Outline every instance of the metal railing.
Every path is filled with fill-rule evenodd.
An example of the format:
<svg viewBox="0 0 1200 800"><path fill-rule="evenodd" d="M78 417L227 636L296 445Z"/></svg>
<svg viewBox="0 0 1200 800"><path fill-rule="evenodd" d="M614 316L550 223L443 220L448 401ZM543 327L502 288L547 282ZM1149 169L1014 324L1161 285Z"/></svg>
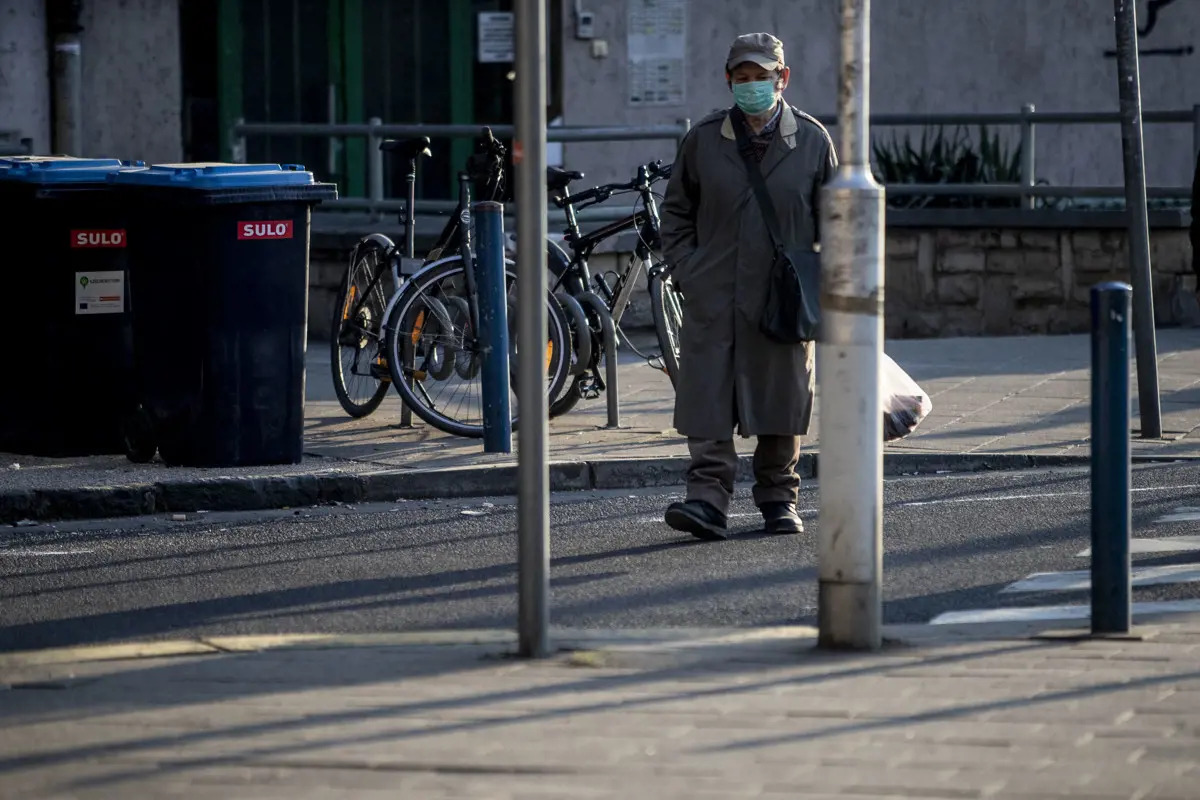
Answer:
<svg viewBox="0 0 1200 800"><path fill-rule="evenodd" d="M243 163L246 158L245 138L249 136L285 136L330 138L332 149L334 140L343 137L364 137L367 141L367 176L368 196L364 198L349 197L323 203L323 208L369 211L376 214L404 211L405 201L386 199L384 195L384 154L379 149L379 142L388 138L401 139L425 136L432 138L473 138L478 136L483 124L459 125L384 124L380 118L372 118L365 124L247 123L239 118L231 130L231 151L234 162ZM679 144L690 128L690 120L682 119L672 125L547 127L547 141L557 143L669 140ZM581 222L615 220L632 213L624 207L586 209L576 214ZM454 201L417 200L416 213L450 214L457 206ZM512 137L513 125L489 125L494 135ZM565 217L557 208L549 208L550 213Z"/></svg>
<svg viewBox="0 0 1200 800"><path fill-rule="evenodd" d="M1020 198L1021 208L1034 209L1039 198L1122 198L1125 190L1120 186L1054 186L1038 184L1036 156L1037 125L1069 125L1120 124L1120 112L1038 112L1033 104L1024 104L1019 112L950 113L940 114L878 114L870 116L871 127L970 126L1018 126L1021 151L1020 184L886 184L886 192L893 196L944 196L990 198ZM281 136L330 138L332 149L340 137L362 137L367 140L367 197L348 197L324 203L325 208L368 211L377 216L385 212L401 212L405 201L385 199L383 155L377 145L382 139L419 137L474 138L483 125L442 125L386 124L374 117L366 124L249 123L239 118L229 133L234 162L245 162L247 136ZM674 124L646 126L547 127L547 141L559 143L672 140L678 144L690 128L690 120L683 119ZM1200 153L1200 103L1187 110L1142 112L1144 124L1191 124L1194 153ZM618 219L630 213L626 207L589 208L578 214L581 221L602 221ZM1147 196L1157 199L1188 199L1191 187L1149 187ZM456 207L453 201L417 201L417 212L448 214ZM498 136L512 136L511 124L490 126ZM817 119L828 127L837 127L836 115L816 115ZM562 217L562 212L552 207L548 212Z"/></svg>

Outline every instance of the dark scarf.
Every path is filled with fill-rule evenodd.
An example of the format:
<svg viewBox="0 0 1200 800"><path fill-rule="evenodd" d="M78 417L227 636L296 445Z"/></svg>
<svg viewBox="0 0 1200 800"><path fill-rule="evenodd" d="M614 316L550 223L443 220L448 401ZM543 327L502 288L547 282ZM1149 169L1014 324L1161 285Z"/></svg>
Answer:
<svg viewBox="0 0 1200 800"><path fill-rule="evenodd" d="M743 125L747 134L752 153L757 161L761 163L771 143L782 117L782 100L774 117L760 132L755 133L745 113L735 105L731 112L732 123Z"/></svg>

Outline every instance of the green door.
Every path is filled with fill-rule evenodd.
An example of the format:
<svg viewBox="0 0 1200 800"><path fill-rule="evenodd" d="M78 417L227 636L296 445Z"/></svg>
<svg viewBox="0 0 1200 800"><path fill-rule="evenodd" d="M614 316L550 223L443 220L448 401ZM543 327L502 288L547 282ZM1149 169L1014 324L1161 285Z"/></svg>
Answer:
<svg viewBox="0 0 1200 800"><path fill-rule="evenodd" d="M238 117L254 122L364 123L374 116L388 123L436 124L511 123L512 115L510 64L476 64L476 22L479 11L511 11L513 0L218 0L221 157L232 160L228 129ZM362 197L368 193L366 143L362 137L340 138L275 136L247 138L245 160L252 162L301 163L323 179L336 181L343 196ZM470 139L436 138L432 145L433 158L423 160L417 195L429 199L454 199L456 174L470 153ZM385 195L402 196L405 166L385 157Z"/></svg>

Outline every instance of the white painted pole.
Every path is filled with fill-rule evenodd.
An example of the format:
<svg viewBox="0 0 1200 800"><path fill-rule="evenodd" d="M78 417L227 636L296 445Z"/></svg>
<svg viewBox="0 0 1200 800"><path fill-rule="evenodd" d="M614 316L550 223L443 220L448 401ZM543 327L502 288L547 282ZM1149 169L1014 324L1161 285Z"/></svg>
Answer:
<svg viewBox="0 0 1200 800"><path fill-rule="evenodd" d="M518 614L519 654L524 657L540 658L549 654L549 528L548 419L544 359L547 324L546 307L546 250L543 244L547 236L546 139L546 0L515 0L515 16L515 188L517 215L519 432L518 437Z"/></svg>
<svg viewBox="0 0 1200 800"><path fill-rule="evenodd" d="M883 341L884 241L884 191L871 174L869 142L869 0L841 0L841 72L838 117L840 167L835 178L823 189L821 206L822 274L820 365L819 479L820 485L818 623L821 648L879 649L882 643L882 411L878 388Z"/></svg>

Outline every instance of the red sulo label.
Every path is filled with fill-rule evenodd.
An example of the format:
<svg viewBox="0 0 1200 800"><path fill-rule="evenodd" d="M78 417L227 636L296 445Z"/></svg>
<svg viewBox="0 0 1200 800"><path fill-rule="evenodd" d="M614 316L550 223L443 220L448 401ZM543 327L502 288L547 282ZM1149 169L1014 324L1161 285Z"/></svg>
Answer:
<svg viewBox="0 0 1200 800"><path fill-rule="evenodd" d="M126 230L72 230L70 234L70 248L125 248L127 244Z"/></svg>
<svg viewBox="0 0 1200 800"><path fill-rule="evenodd" d="M278 220L276 221L250 221L238 223L238 240L246 240L293 239L293 222L289 220Z"/></svg>

